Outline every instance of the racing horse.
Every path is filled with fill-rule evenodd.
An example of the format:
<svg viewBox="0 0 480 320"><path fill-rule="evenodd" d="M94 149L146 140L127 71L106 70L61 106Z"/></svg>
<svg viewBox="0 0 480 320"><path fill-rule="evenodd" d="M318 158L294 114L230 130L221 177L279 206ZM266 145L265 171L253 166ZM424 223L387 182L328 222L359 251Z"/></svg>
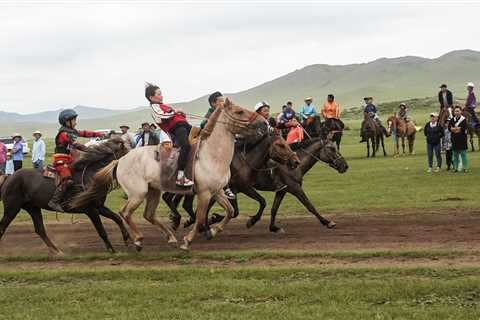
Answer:
<svg viewBox="0 0 480 320"><path fill-rule="evenodd" d="M395 134L395 138L394 155L397 156L399 155L399 138L401 138L402 146L402 151L405 155L405 137L408 141L409 155L415 155L414 145L416 132L415 124L412 120L406 121L398 117L396 113L387 119L387 135Z"/></svg>
<svg viewBox="0 0 480 320"><path fill-rule="evenodd" d="M301 161L296 154L281 136L275 132L269 132L257 139L245 139L236 143L233 159L230 167L232 174L229 185L235 193L241 192L258 201L260 206L257 216L260 216L266 206L266 201L253 187L259 172L272 172L278 163L283 164L292 170L296 168ZM165 193L161 196L172 212L169 217L171 221L172 228L177 229L180 223L181 216L177 209L183 195ZM193 205L194 195L186 195L183 203L183 207L191 218L185 222L184 227L187 227L195 222L195 216ZM209 221L209 225L221 221L223 217L215 214ZM230 201L234 207L234 212L233 217L238 217L238 207L235 202ZM214 202L213 200L210 205L209 210L213 206Z"/></svg>
<svg viewBox="0 0 480 320"><path fill-rule="evenodd" d="M78 152L79 156L73 165L73 179L75 184L67 190L64 200L65 213L85 213L94 225L97 232L104 242L107 249L111 252L115 251L103 226L100 216L111 219L119 226L126 244L130 238L121 218L104 205L105 197L102 198L98 205L87 203L81 206L71 206L71 199L89 185L94 174L114 160L120 158L128 152L123 140L119 137L113 137L106 141L86 148ZM42 213L42 209L50 210L48 203L55 190L55 179L44 177L42 172L36 169L22 169L7 178L3 177L0 181L1 200L3 200L4 214L0 222L0 240L5 233L9 225L15 218L21 209L26 210L32 219L35 230L53 254L62 254L61 250L50 240L45 229Z"/></svg>
<svg viewBox="0 0 480 320"><path fill-rule="evenodd" d="M208 121L207 126L215 121L216 125L212 127L208 137L200 140L197 153L193 163L194 179L194 187L198 200L196 218L193 228L183 239L182 250L188 250L201 226L207 230L206 238L211 238L223 230L233 215L233 208L223 192L224 187L230 179L230 165L234 152L234 142L236 133L246 136L259 135L259 131L267 126L265 120L258 114L238 106L226 99L224 107L215 109ZM148 146L130 151L126 156L112 163L107 167L95 175L92 185L75 199L74 203L78 205L89 203L105 196L108 192L109 188L116 180L127 195L128 199L120 212L131 228L134 238L134 243L139 251L142 247L143 237L132 219L132 214L146 198L144 217L166 234L169 243L176 244L177 240L171 228L158 219L155 212L159 202L162 189L162 168L154 155L159 152L156 146ZM216 200L226 212L226 216L221 223L210 229L206 224L207 209L212 198Z"/></svg>

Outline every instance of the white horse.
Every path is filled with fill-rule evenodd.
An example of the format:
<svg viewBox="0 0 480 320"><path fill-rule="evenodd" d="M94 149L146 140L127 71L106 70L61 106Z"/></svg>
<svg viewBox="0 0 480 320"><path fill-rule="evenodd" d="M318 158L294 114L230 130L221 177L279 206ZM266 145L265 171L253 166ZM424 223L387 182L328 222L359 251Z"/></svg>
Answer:
<svg viewBox="0 0 480 320"><path fill-rule="evenodd" d="M230 178L230 164L233 159L235 134L251 135L258 134L258 129L266 126L265 120L256 113L237 106L227 99L223 109L217 109L212 115L205 131L209 134L208 138L201 140L195 161L193 165L194 177L194 189L197 196L197 219L192 229L185 237L181 249L188 250L201 225L206 225L206 218L209 202L213 197L225 210L226 218L219 224L211 229L211 237L222 231L233 215L233 208L224 194L223 189L227 184ZM132 219L133 213L145 199L147 200L144 215L145 219L156 226L167 235L168 243L176 244L177 240L171 228L162 222L155 216L160 197L162 190L162 167L156 158L157 146L136 148L120 159L115 161L96 175L90 188L75 198L75 204L79 205L91 202L108 192L115 179L115 172L118 183L127 195L128 200L119 212L131 228L133 235L134 242L138 250L142 248L143 236Z"/></svg>

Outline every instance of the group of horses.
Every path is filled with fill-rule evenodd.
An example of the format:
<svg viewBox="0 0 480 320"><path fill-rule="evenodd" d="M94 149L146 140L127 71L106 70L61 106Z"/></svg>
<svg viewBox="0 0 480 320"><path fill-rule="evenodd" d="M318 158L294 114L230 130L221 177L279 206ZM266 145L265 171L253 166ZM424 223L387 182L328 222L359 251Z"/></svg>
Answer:
<svg viewBox="0 0 480 320"><path fill-rule="evenodd" d="M276 215L285 195L290 192L326 227L333 228L336 224L319 214L302 188L303 177L318 161L325 162L340 173L347 172L348 165L333 140L336 132L330 131L319 123L304 141L292 149L280 135L271 130L265 120L256 113L240 107L227 99L224 108L218 109L212 114L204 134L192 148L190 168L195 184L193 189L185 190L167 187L166 181L172 181L171 172L162 165L162 159L177 160L178 149L168 150L158 146L147 146L129 151L120 137L115 137L81 151L73 166L75 184L67 190L64 205L67 213L83 213L89 217L109 251L115 252L102 223L101 216L113 220L119 227L126 245L132 241L138 251L143 247L143 236L132 217L135 210L146 200L144 218L163 232L169 244L178 244L175 232L182 220L177 208L181 200L190 217L183 227L193 226L183 239L180 248L187 251L198 232L202 232L208 240L224 230L230 220L240 215L237 200L229 200L222 189L228 184L235 193L243 193L259 203L259 211L247 221L247 227L253 227L261 218L267 202L257 191L268 191L275 192L271 213L270 231L279 232L283 229L276 224ZM0 222L0 239L22 208L30 215L37 233L53 254L58 254L62 252L48 237L43 222L42 209L50 210L48 203L55 190L55 180L46 177L36 169L21 169L9 177L0 176L0 193L4 208L4 214ZM105 203L107 195L116 185L120 186L128 198L118 214L111 211ZM169 224L164 222L155 215L162 194L171 211ZM213 220L208 218L209 210L216 201L225 211L224 216L216 215ZM274 188L274 181L280 181L285 187L280 190ZM193 197L197 198L196 206L193 210ZM242 135L241 141L235 138Z"/></svg>

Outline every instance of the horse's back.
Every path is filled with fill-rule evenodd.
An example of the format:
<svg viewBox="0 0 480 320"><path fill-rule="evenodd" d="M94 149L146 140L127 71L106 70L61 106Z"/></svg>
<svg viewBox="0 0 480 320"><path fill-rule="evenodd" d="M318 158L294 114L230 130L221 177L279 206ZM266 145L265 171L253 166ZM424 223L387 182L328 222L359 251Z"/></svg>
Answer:
<svg viewBox="0 0 480 320"><path fill-rule="evenodd" d="M21 169L10 176L7 180L2 188L2 199L5 206L16 204L21 206L26 203L32 201L39 202L39 204L46 205L48 202L55 189L55 184L53 179L47 178L37 169Z"/></svg>

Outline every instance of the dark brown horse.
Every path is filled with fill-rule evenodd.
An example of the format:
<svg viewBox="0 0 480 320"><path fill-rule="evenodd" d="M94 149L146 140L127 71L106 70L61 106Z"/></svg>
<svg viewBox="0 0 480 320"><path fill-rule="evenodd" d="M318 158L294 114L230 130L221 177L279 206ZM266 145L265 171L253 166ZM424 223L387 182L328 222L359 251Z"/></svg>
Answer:
<svg viewBox="0 0 480 320"><path fill-rule="evenodd" d="M321 137L325 138L328 134L330 138L337 146L337 149L340 150L340 146L344 128L344 124L341 120L337 119L328 119L322 122L320 117L318 115L313 118L313 122L306 130L308 138L314 138Z"/></svg>
<svg viewBox="0 0 480 320"><path fill-rule="evenodd" d="M472 121L472 115L467 111L463 111L463 115L464 115L467 121L467 132L468 134L472 152L475 151L474 142L474 135L476 135L477 136L479 148L480 148L480 124L474 125Z"/></svg>
<svg viewBox="0 0 480 320"><path fill-rule="evenodd" d="M263 197L254 190L253 185L257 175L262 172L270 172L276 165L273 161L286 165L289 169L295 169L300 162L298 156L291 149L284 139L279 134L268 133L255 140L247 139L236 144L234 155L231 165L231 175L230 185L235 193L241 192L257 200L263 204L262 212L265 205L265 201ZM164 193L162 197L171 210L170 219L172 223L172 228L177 229L180 223L181 217L177 208L183 196L169 193ZM186 195L183 203L183 207L191 217L183 226L187 227L195 222L195 215L193 207L194 195ZM214 215L209 224L221 221L222 217L218 215ZM238 216L238 207L234 206L234 217ZM210 207L215 203L212 200Z"/></svg>
<svg viewBox="0 0 480 320"><path fill-rule="evenodd" d="M335 227L335 222L329 220L320 215L304 191L302 185L304 175L319 161L324 162L341 173L348 171L348 164L338 151L335 144L328 139L316 138L304 140L296 151L300 159L300 165L294 170L290 170L286 165L278 165L272 168L273 174L267 171L260 172L255 176L255 180L248 183L239 183L232 180L231 188L245 194L253 199L258 201L260 207L256 215L252 216L247 222L247 227L252 227L261 219L266 203L264 198L260 196L256 190L276 192L273 205L271 211L271 219L269 228L271 232L278 232L284 230L276 225L276 215L284 197L288 193L293 195L324 225L329 228ZM273 186L275 185L273 179L274 176L280 179L288 187L280 191L276 191ZM235 210L235 217L239 214L238 204L236 200L231 200ZM191 208L191 204L187 204L187 208L193 212ZM217 219L222 217L217 215Z"/></svg>
<svg viewBox="0 0 480 320"><path fill-rule="evenodd" d="M45 230L42 214L42 209L50 210L48 203L55 190L55 180L43 176L41 172L35 169L21 169L6 179L0 179L0 190L4 208L4 215L0 222L0 239L5 233L7 228L22 208L28 212L33 222L37 234L41 237L52 253L57 254L61 252L58 248L49 238ZM69 203L73 196L82 191L88 186L94 174L112 161L121 157L128 152L121 137L112 137L108 141L86 148L85 152L81 151L78 159L74 164L73 177L75 184L68 189L65 198L64 205L66 213L84 213L89 217L106 246L107 250L114 252L113 247L108 238L100 217L103 216L112 220L120 227L125 243L129 238L129 234L123 223L122 218L103 205L105 198L101 204L89 205L79 208L70 207Z"/></svg>
<svg viewBox="0 0 480 320"><path fill-rule="evenodd" d="M380 144L381 144L383 151L384 156L387 156L385 149L384 140L384 136L387 136L385 129L368 113L364 113L364 121L362 125L362 135L365 139L367 144L367 157L370 157L370 142L372 147L372 152L371 157L375 157L377 151L378 151Z"/></svg>

